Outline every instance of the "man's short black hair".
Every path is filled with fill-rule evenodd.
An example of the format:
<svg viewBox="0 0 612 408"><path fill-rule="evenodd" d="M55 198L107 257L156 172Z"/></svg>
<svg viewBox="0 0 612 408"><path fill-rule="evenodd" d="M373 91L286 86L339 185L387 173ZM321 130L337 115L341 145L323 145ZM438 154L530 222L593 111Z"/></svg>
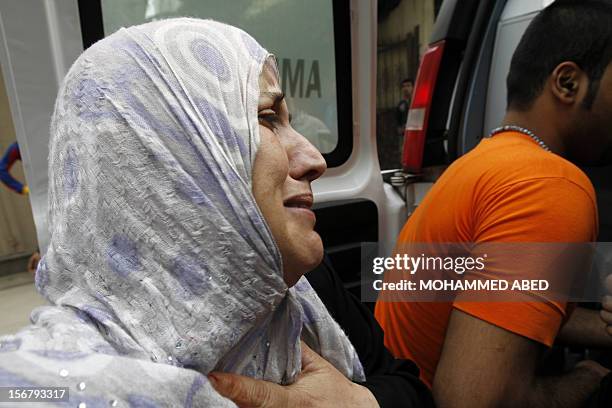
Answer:
<svg viewBox="0 0 612 408"><path fill-rule="evenodd" d="M412 84L413 86L414 84L414 82L412 78L406 78L401 81L400 86L403 86L403 84L408 83Z"/></svg>
<svg viewBox="0 0 612 408"><path fill-rule="evenodd" d="M575 62L589 77L589 88L584 103L587 109L591 107L598 91L601 78L612 57L612 0L557 0L538 14L529 25L513 55L507 80L507 100L509 109L527 110L542 91L547 79L557 65L565 61Z"/></svg>

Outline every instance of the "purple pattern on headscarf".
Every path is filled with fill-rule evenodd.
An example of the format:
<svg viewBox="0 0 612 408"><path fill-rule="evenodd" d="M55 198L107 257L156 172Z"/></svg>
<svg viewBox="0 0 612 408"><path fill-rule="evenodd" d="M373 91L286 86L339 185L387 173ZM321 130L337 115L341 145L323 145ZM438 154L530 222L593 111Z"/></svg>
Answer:
<svg viewBox="0 0 612 408"><path fill-rule="evenodd" d="M133 272L141 269L142 266L139 257L136 243L131 240L127 237L123 235L115 235L111 240L111 242L107 250L107 262L110 268L116 273L124 278Z"/></svg>
<svg viewBox="0 0 612 408"><path fill-rule="evenodd" d="M199 205L204 205L210 208L221 205L225 208L233 208L220 184L220 178L213 174L212 170L209 164L196 153L192 152L191 157L198 168L195 173L187 176L179 177L176 181L178 190L193 202ZM171 165L180 167L176 161L170 157L166 162Z"/></svg>
<svg viewBox="0 0 612 408"><path fill-rule="evenodd" d="M194 203L198 205L205 205L209 207L213 205L211 201L206 196L201 188L193 182L192 178L180 177L177 181L177 188L179 193L188 198Z"/></svg>
<svg viewBox="0 0 612 408"><path fill-rule="evenodd" d="M19 349L22 343L22 339L16 338L12 340L0 340L0 353L9 352L15 351Z"/></svg>
<svg viewBox="0 0 612 408"><path fill-rule="evenodd" d="M299 280L298 281L294 286L295 290L302 293L310 290L310 286L307 281L307 280L303 278Z"/></svg>
<svg viewBox="0 0 612 408"><path fill-rule="evenodd" d="M58 350L54 350L48 349L50 350L30 350L29 352L45 358L57 360L75 360L85 358L91 354L82 351L76 352Z"/></svg>
<svg viewBox="0 0 612 408"><path fill-rule="evenodd" d="M144 71L143 66L147 66L152 57L143 53L141 46L133 41L128 41L124 40L116 42L126 53L140 63L136 66L127 67L115 72L113 76L113 82L117 85L116 89L120 90L126 98L129 105L138 114L139 118L135 118L129 111L125 113L128 116L134 118L136 123L142 128L154 130L156 135L168 135L176 141L183 144L192 151L195 150L189 135L198 133L195 125L192 120L185 112L183 108L176 106L170 101L166 101L168 110L172 113L174 118L178 120L181 125L179 129L162 122L146 108L144 104L137 98L132 91L132 79L141 79L150 75ZM175 77L171 76L165 77L162 76L164 80L173 91L184 94L184 88L177 82ZM161 69L157 60L152 61ZM186 94L181 96L187 98ZM199 156L198 160L203 160Z"/></svg>
<svg viewBox="0 0 612 408"><path fill-rule="evenodd" d="M139 395L129 395L128 398L128 403L130 408L156 408L158 407L157 403L153 400L147 397Z"/></svg>
<svg viewBox="0 0 612 408"><path fill-rule="evenodd" d="M35 387L35 384L22 377L0 368L0 386L7 387Z"/></svg>
<svg viewBox="0 0 612 408"><path fill-rule="evenodd" d="M102 109L104 97L104 94L101 90L101 88L95 80L89 78L85 78L79 82L73 93L74 106L78 109L78 116L87 120L95 119L107 116L112 116L113 114L107 110Z"/></svg>
<svg viewBox="0 0 612 408"><path fill-rule="evenodd" d="M40 260L35 273L35 286L37 290L40 294L44 295L44 291L49 281L49 272L47 267L46 258L45 256L42 256L41 260Z"/></svg>
<svg viewBox="0 0 612 408"><path fill-rule="evenodd" d="M105 343L100 343L100 344L93 346L92 349L94 352L109 355L119 355L120 353L114 348L110 345Z"/></svg>
<svg viewBox="0 0 612 408"><path fill-rule="evenodd" d="M229 185L232 178L229 173L223 173L221 169L214 163L217 174L213 173L212 165L194 153L192 158L200 167L198 173L194 175L195 179L182 177L176 181L177 185L178 191L198 205L204 205L211 207L219 206L232 212L236 225L235 227L242 238L249 239L243 223L246 221L229 199L220 183L221 179L225 176ZM168 163L171 163L174 159L170 158Z"/></svg>
<svg viewBox="0 0 612 408"><path fill-rule="evenodd" d="M309 302L305 301L304 302L302 298L300 298L300 303L302 307L304 320L306 324L310 324L314 323L317 319L318 317L316 313Z"/></svg>
<svg viewBox="0 0 612 408"><path fill-rule="evenodd" d="M71 195L76 191L78 184L78 159L74 147L70 146L67 149L66 154L64 158L63 168L64 184L64 190L67 196Z"/></svg>
<svg viewBox="0 0 612 408"><path fill-rule="evenodd" d="M209 380L204 376L199 373L196 377L187 393L184 406L187 408L193 408L193 398L197 392L197 391L201 389L202 387Z"/></svg>
<svg viewBox="0 0 612 408"><path fill-rule="evenodd" d="M210 275L210 273L207 267L203 262L199 262L187 255L179 255L179 257L175 259L174 268L174 272L179 282L184 289L190 292L194 295L201 295L207 292L209 288L209 285L207 280Z"/></svg>
<svg viewBox="0 0 612 408"><path fill-rule="evenodd" d="M194 39L190 45L190 50L197 61L220 80L224 82L230 80L230 70L225 60L219 51L205 40L201 39Z"/></svg>
<svg viewBox="0 0 612 408"><path fill-rule="evenodd" d="M294 312L296 311L292 311L292 312L289 316L290 321L290 325L289 332L287 340L289 342L297 341L299 338L304 324L302 319L302 315Z"/></svg>
<svg viewBox="0 0 612 408"><path fill-rule="evenodd" d="M102 323L113 320L113 318L108 312L98 308L86 305L81 308L82 312L86 314L90 318Z"/></svg>
<svg viewBox="0 0 612 408"><path fill-rule="evenodd" d="M81 323L87 323L91 321L88 314L81 310L76 310L76 314L78 319Z"/></svg>
<svg viewBox="0 0 612 408"><path fill-rule="evenodd" d="M88 408L109 408L109 400L105 398L101 397L92 397L81 395L70 391L70 403L64 403L63 406L70 407L78 406L78 404L82 403Z"/></svg>
<svg viewBox="0 0 612 408"><path fill-rule="evenodd" d="M173 114L180 113L174 117L179 119L181 126L172 126L161 121L154 115L149 110L138 98L135 93L142 92L135 86L141 83L146 83L148 78L151 74L145 71L143 66L149 66L151 59L143 53L141 47L132 41L115 41L117 45L122 47L123 52L135 59L138 63L134 65L122 66L112 72L111 77L112 89L124 97L130 109L121 109L119 113L134 125L142 129L155 131L155 134L162 136L167 135L179 142L183 143L188 139L184 132L194 133L194 129L193 124L188 119L182 110L172 105L170 101L160 99L160 101L169 104L166 106ZM174 80L166 79L166 81L174 82ZM175 83L173 87L177 87Z"/></svg>
<svg viewBox="0 0 612 408"><path fill-rule="evenodd" d="M187 198L194 203L198 205L203 205L210 208L214 207L213 203L207 196L202 189L192 177L180 176L173 180L178 193ZM177 161L172 155L164 151L153 151L151 157L163 165L172 169L180 169L181 165ZM210 177L207 173L200 171L197 177L201 177L203 176ZM217 180L211 177L214 181L211 184L217 183Z"/></svg>
<svg viewBox="0 0 612 408"><path fill-rule="evenodd" d="M141 66L147 66L152 65L158 69L162 68L160 64L157 60L154 55L147 53L139 43L129 36L121 36L113 40L112 44L113 48L121 51L135 60Z"/></svg>
<svg viewBox="0 0 612 408"><path fill-rule="evenodd" d="M246 157L248 152L243 140L235 132L226 116L214 106L204 99L198 98L195 103L204 118L211 129L214 135L218 138L226 141L231 150L235 150L237 146L241 156Z"/></svg>
<svg viewBox="0 0 612 408"><path fill-rule="evenodd" d="M227 217L230 222L235 222L234 228L235 227L241 237L248 238L244 224L246 221L244 216L240 214L240 210L236 208L236 205L231 202L220 183L221 178L227 177L226 184L231 185L230 181L231 177L228 177L229 173L219 173L219 177L214 175L208 163L204 162L204 167L198 175L196 180L198 184L198 188L206 192L206 197L211 197L210 199L215 205L230 211L234 218L233 221L229 216ZM216 170L220 172L221 168Z"/></svg>
<svg viewBox="0 0 612 408"><path fill-rule="evenodd" d="M268 330L270 323L269 319L266 323L255 329L243 334L243 338L239 342L232 355L227 359L223 365L223 370L231 372L235 372L240 362L244 361L246 350L251 350L253 343L260 343L264 337L264 333ZM232 338L240 338L241 333L234 331L231 334Z"/></svg>
<svg viewBox="0 0 612 408"><path fill-rule="evenodd" d="M123 89L126 100L132 110L123 113L124 116L133 119L135 125L143 129L149 130L153 130L156 135L168 135L173 139L180 142L184 142L187 138L185 134L180 127L173 126L163 123L156 118L145 106L131 91L129 85L127 85L128 87Z"/></svg>

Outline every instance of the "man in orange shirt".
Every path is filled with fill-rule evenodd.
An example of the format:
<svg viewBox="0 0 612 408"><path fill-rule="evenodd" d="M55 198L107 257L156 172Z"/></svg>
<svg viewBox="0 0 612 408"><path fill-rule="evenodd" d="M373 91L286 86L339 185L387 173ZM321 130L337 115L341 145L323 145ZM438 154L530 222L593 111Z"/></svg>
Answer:
<svg viewBox="0 0 612 408"><path fill-rule="evenodd" d="M495 130L473 150L452 164L439 179L404 227L398 239L398 251L402 244L437 242L473 243L477 245L491 243L589 242L596 240L598 221L594 190L588 178L576 165L599 163L612 144L612 4L605 0L557 0L534 19L526 31L513 56L508 77L508 109L501 128ZM587 345L612 346L612 340L597 312L579 308L572 314L566 303L553 299L534 299L528 302L377 302L376 316L385 332L385 344L396 356L413 359L421 368L422 378L432 388L437 404L442 407L487 407L506 406L567 407L582 406L608 370L594 362L581 362L569 373L561 377L547 378L536 375L537 362L543 351L561 337Z"/></svg>

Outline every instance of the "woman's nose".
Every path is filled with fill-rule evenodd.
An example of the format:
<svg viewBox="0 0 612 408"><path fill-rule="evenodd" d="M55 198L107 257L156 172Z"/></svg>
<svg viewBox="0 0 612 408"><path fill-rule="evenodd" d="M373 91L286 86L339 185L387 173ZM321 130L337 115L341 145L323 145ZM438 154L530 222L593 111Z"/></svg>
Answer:
<svg viewBox="0 0 612 408"><path fill-rule="evenodd" d="M321 176L327 168L326 162L317 148L301 134L294 130L295 134L295 143L292 147L289 153L289 172L291 177L297 180L305 180L312 182Z"/></svg>

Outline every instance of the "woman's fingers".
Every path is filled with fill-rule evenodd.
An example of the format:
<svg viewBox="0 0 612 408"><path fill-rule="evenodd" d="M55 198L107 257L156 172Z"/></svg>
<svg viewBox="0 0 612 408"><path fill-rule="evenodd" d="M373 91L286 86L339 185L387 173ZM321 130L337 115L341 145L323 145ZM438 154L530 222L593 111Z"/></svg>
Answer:
<svg viewBox="0 0 612 408"><path fill-rule="evenodd" d="M302 342L302 371L294 383L290 385L284 386L239 375L215 372L208 375L211 383L218 393L232 401L242 408L283 408L287 407L296 408L378 408L379 406L373 394L366 388L353 383L343 375L333 366Z"/></svg>
<svg viewBox="0 0 612 408"><path fill-rule="evenodd" d="M226 373L214 372L208 375L209 380L217 392L223 396L231 400L242 408L253 408L282 407L289 406L289 394L285 388L277 384L265 381L253 379L249 377Z"/></svg>
<svg viewBox="0 0 612 408"><path fill-rule="evenodd" d="M307 372L314 371L322 367L324 367L329 363L318 354L308 347L308 345L303 341L301 341L302 359L302 372Z"/></svg>

